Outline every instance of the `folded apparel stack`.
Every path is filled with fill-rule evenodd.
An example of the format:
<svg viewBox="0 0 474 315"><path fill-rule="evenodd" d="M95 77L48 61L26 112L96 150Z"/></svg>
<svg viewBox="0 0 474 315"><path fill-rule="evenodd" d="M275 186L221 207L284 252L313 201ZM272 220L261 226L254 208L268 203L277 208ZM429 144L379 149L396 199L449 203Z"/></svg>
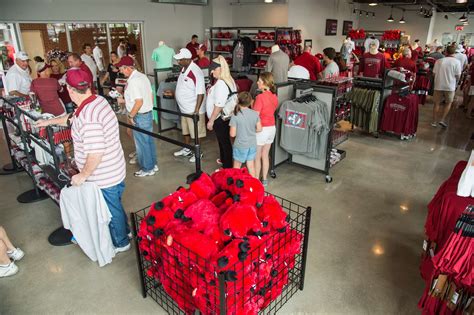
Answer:
<svg viewBox="0 0 474 315"><path fill-rule="evenodd" d="M203 314L218 314L220 310L220 296L219 279L225 279L226 311L230 314L256 314L267 306L282 293L289 280L289 273L295 266L295 256L301 252L302 240L303 236L289 226L290 218L273 196L265 196L264 189L259 180L249 175L247 169L224 169L210 176L204 173L196 177L188 189L182 188L152 205L148 213L141 222L138 235L139 249L143 258L147 262L146 273L149 278L155 278L167 293L186 314L193 314L197 309Z"/></svg>
<svg viewBox="0 0 474 315"><path fill-rule="evenodd" d="M398 135L412 135L416 134L418 123L418 98L416 95L410 94L404 97L396 94L392 94L386 99L382 116L380 128L380 131L394 133Z"/></svg>

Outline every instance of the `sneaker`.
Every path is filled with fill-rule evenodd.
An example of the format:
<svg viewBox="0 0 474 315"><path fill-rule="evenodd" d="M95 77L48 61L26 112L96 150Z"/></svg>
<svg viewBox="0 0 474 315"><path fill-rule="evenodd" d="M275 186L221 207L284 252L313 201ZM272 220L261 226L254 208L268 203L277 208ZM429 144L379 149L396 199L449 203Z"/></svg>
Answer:
<svg viewBox="0 0 474 315"><path fill-rule="evenodd" d="M128 155L129 158L133 158L137 155L136 151L134 151Z"/></svg>
<svg viewBox="0 0 474 315"><path fill-rule="evenodd" d="M133 165L137 164L137 157L136 156L132 158L131 158L129 162L129 164Z"/></svg>
<svg viewBox="0 0 474 315"><path fill-rule="evenodd" d="M7 250L7 254L9 258L15 261L19 261L20 260L24 257L25 253L19 248L15 248L13 251L9 252Z"/></svg>
<svg viewBox="0 0 474 315"><path fill-rule="evenodd" d="M431 125L433 127L437 127L438 126L437 122L432 122Z"/></svg>
<svg viewBox="0 0 474 315"><path fill-rule="evenodd" d="M118 253L127 251L131 248L131 244L130 243L125 246L116 248L115 249L115 253Z"/></svg>
<svg viewBox="0 0 474 315"><path fill-rule="evenodd" d="M187 148L184 148L179 151L175 152L174 151L174 155L175 157L184 156L191 156L193 154L191 150Z"/></svg>
<svg viewBox="0 0 474 315"><path fill-rule="evenodd" d="M17 273L19 269L18 268L13 261L10 264L6 265L0 265L0 278L2 277L6 277L11 276Z"/></svg>
<svg viewBox="0 0 474 315"><path fill-rule="evenodd" d="M133 237L132 231L131 233L130 231L127 235L129 239L132 239Z"/></svg>
<svg viewBox="0 0 474 315"><path fill-rule="evenodd" d="M266 187L268 186L268 180L263 180L261 181L263 186Z"/></svg>
<svg viewBox="0 0 474 315"><path fill-rule="evenodd" d="M448 126L448 124L446 122L442 121L440 121L439 124L441 126L444 128L447 128Z"/></svg>
<svg viewBox="0 0 474 315"><path fill-rule="evenodd" d="M189 160L190 163L195 163L196 161L195 154L193 154ZM201 152L201 160L203 158L203 154Z"/></svg>
<svg viewBox="0 0 474 315"><path fill-rule="evenodd" d="M153 169L154 172L158 172L159 170L159 168L156 164Z"/></svg>
<svg viewBox="0 0 474 315"><path fill-rule="evenodd" d="M134 173L134 176L138 177L142 177L151 176L155 175L156 172L152 169L152 170L147 172L142 170L140 170Z"/></svg>

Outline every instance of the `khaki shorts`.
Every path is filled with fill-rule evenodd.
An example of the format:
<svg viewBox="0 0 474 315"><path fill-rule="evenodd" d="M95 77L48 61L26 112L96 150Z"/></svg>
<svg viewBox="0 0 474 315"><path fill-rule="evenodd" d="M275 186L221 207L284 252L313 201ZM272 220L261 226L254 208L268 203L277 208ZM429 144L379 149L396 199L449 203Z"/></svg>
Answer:
<svg viewBox="0 0 474 315"><path fill-rule="evenodd" d="M437 104L441 104L443 100L448 104L452 103L454 101L455 91L443 91L435 90L433 95L433 99L436 105Z"/></svg>
<svg viewBox="0 0 474 315"><path fill-rule="evenodd" d="M189 135L193 140L195 137L194 126L192 118L185 117L181 117L182 133L184 135ZM205 114L203 113L204 114L199 114L198 129L198 138L202 138L206 136Z"/></svg>

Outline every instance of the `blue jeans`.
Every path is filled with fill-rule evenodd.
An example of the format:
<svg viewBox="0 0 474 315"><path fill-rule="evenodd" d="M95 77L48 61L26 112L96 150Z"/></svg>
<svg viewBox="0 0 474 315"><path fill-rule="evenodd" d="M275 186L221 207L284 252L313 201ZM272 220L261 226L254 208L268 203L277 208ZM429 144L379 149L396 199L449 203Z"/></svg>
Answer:
<svg viewBox="0 0 474 315"><path fill-rule="evenodd" d="M116 247L121 247L125 246L129 244L128 233L130 233L130 229L128 223L127 216L123 207L122 202L122 197L125 187L124 180L122 182L114 186L102 189L101 190L112 217L109 226L110 231L113 244Z"/></svg>
<svg viewBox="0 0 474 315"><path fill-rule="evenodd" d="M151 171L157 163L156 149L153 137L147 135L139 132L133 129L133 134L135 142L138 163L143 171ZM153 118L151 110L149 113L143 114L137 114L134 118L135 126L144 130L151 132L153 131Z"/></svg>

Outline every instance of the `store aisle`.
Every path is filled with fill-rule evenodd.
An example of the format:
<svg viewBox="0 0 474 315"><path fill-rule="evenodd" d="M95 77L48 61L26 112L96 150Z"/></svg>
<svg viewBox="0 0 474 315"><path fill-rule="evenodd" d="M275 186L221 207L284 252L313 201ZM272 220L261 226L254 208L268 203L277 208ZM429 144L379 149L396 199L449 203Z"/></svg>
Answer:
<svg viewBox="0 0 474 315"><path fill-rule="evenodd" d="M418 314L416 305L424 286L418 272L418 268L427 204L443 180L448 177L456 161L468 158L468 152L474 145L471 135L474 131L474 122L465 119L461 109L451 114L450 128L446 130L429 127L431 105L421 108L420 126L417 139L405 143L386 135L378 139L356 133L340 147L347 151L347 158L332 170L333 184L325 184L323 175L296 166L284 165L277 169L278 178L270 183L268 191L295 202L313 207L305 290L299 293L281 310L281 314ZM1 197L0 224L5 226L12 239L26 252L25 258L19 262L20 272L16 276L0 280L0 313L10 314L53 313L115 313L119 314L164 313L151 298L141 299L134 251L119 254L112 264L101 269L87 258L76 246L52 247L47 242L47 235L60 224L59 209L49 200L27 205L18 204L15 199L18 194L31 188L31 182L25 174L0 177ZM192 163L171 157L176 148L170 144L158 143L160 171L156 176L139 179L133 177L134 168L128 166L124 204L128 212L135 211L162 197L184 183L186 175L193 171ZM206 171L214 171L217 148L212 134L204 143L204 167ZM2 165L7 162L3 139L0 146ZM130 142L126 140L126 154L130 152ZM124 132L121 139L127 139Z"/></svg>

